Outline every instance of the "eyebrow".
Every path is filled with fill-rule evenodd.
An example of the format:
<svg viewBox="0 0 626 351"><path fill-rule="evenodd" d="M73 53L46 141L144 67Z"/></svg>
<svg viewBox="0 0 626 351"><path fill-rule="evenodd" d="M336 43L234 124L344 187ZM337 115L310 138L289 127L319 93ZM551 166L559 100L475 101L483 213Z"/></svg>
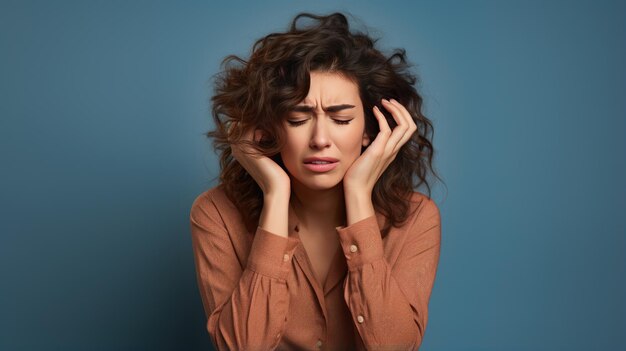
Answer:
<svg viewBox="0 0 626 351"><path fill-rule="evenodd" d="M354 108L355 106L354 105L346 104L342 104L338 105L335 105L326 107L323 111L330 112L338 112L342 110L347 109ZM293 112L312 112L314 111L314 107L309 105L299 105L294 107L290 110Z"/></svg>

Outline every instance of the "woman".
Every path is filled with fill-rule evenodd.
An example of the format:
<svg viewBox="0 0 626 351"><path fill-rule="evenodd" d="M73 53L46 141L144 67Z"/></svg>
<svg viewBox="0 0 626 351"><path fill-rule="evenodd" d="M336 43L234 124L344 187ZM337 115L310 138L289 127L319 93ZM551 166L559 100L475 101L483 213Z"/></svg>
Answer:
<svg viewBox="0 0 626 351"><path fill-rule="evenodd" d="M351 33L346 17L338 12L324 17L303 13L295 17L288 32L271 34L255 42L249 61L231 55L223 62L239 61L240 67L227 67L217 81L212 110L216 129L207 133L221 153L220 184L196 197L190 215L197 278L211 340L218 350L283 350L326 349L330 350L419 349L427 324L427 309L439 259L441 227L438 207L429 197L413 189L424 183L430 189L425 177L428 170L432 173L432 124L421 112L422 99L413 86L418 79L408 72L404 49L386 57L374 48L374 41L362 33ZM314 20L312 25L300 27L297 20L304 17Z"/></svg>

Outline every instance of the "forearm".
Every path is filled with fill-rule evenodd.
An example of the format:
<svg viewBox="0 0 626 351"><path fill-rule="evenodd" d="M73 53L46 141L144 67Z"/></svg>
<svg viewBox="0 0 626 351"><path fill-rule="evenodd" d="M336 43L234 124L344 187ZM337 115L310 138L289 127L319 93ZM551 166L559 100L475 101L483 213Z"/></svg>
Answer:
<svg viewBox="0 0 626 351"><path fill-rule="evenodd" d="M287 238L288 236L288 222L289 194L280 194L275 193L271 194L264 195L264 203L262 211L260 215L259 226L263 229L274 234Z"/></svg>
<svg viewBox="0 0 626 351"><path fill-rule="evenodd" d="M190 215L193 249L199 288L206 314L208 318L207 327L217 350L272 350L277 346L285 326L285 319L288 309L290 296L286 280L291 271L292 263L284 257L291 257L298 243L297 239L292 237L286 238L274 234L257 227L245 267L243 266L232 244L232 235L242 235L229 232L213 200L202 196L194 203Z"/></svg>
<svg viewBox="0 0 626 351"><path fill-rule="evenodd" d="M392 274L392 270L384 256L384 246L375 216L370 216L347 227L338 230L340 241L347 261L348 271L344 286L344 295L345 301L352 314L354 324L367 350L382 348L414 350L421 341L421 327L414 311L424 310L412 305L396 279Z"/></svg>
<svg viewBox="0 0 626 351"><path fill-rule="evenodd" d="M375 213L371 197L371 192L363 191L353 191L345 190L344 194L346 209L346 218L348 226L368 217L373 216Z"/></svg>
<svg viewBox="0 0 626 351"><path fill-rule="evenodd" d="M273 350L278 344L285 327L285 320L289 307L289 291L285 282L246 269L241 276L239 283L226 303L213 312L209 317L207 327L214 342L217 350Z"/></svg>
<svg viewBox="0 0 626 351"><path fill-rule="evenodd" d="M416 350L422 343L428 318L428 303L435 276L439 258L441 235L441 223L438 208L432 200L423 201L420 209L412 212L419 217L409 222L410 228L403 230L406 237L402 245L402 250L391 267L385 256L384 243L376 217L373 212L368 216L367 207L371 205L371 201L358 196L351 196L345 193L348 216L348 226L337 230L347 263L349 272L344 285L344 298L353 316L355 325L367 349L373 349L379 346Z"/></svg>

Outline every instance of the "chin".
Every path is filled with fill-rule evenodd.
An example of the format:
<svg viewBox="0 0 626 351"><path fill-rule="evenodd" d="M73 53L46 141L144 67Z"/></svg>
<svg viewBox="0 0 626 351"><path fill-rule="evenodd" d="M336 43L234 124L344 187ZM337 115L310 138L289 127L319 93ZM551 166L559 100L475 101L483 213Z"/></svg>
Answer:
<svg viewBox="0 0 626 351"><path fill-rule="evenodd" d="M341 184L340 183L335 182L331 184L332 183L323 184L320 182L317 183L319 184L305 184L309 189L316 190L326 190L334 188Z"/></svg>
<svg viewBox="0 0 626 351"><path fill-rule="evenodd" d="M338 186L342 184L342 177L336 174L330 175L331 174L326 175L313 174L309 175L304 175L303 178L298 179L298 182L304 186L312 190L324 190L331 189Z"/></svg>

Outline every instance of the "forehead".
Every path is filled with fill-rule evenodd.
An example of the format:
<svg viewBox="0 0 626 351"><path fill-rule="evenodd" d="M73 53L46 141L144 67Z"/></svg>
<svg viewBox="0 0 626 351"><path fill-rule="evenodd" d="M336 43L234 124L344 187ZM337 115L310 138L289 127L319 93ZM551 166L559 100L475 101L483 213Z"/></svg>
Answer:
<svg viewBox="0 0 626 351"><path fill-rule="evenodd" d="M352 81L339 73L323 72L314 71L310 73L310 85L308 95L300 104L314 106L320 103L325 106L336 103L343 103L356 102L359 97L359 93L358 86Z"/></svg>

